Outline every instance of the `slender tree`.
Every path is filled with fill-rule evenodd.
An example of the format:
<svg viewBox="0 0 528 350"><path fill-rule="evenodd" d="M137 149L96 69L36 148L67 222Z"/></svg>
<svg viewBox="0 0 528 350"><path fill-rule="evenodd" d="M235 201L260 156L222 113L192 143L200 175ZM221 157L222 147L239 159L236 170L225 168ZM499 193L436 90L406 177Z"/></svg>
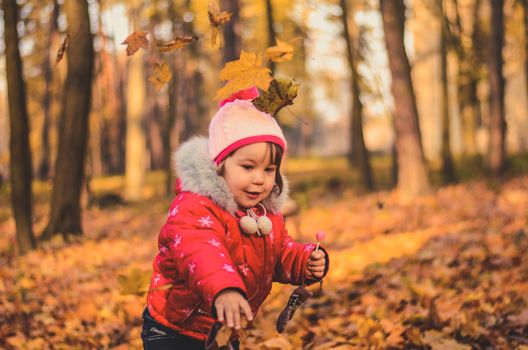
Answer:
<svg viewBox="0 0 528 350"><path fill-rule="evenodd" d="M273 7L272 0L265 0L266 10L266 14L268 34L268 46L270 47L275 45L275 41L277 36L274 26L274 20ZM272 60L268 60L268 67L270 68L272 76L275 71L275 64Z"/></svg>
<svg viewBox="0 0 528 350"><path fill-rule="evenodd" d="M502 50L504 42L504 23L503 0L490 0L491 10L491 36L489 42L489 49L488 62L490 94L489 96L490 110L490 121L489 170L496 175L500 174L505 168L505 158L506 154L505 145L506 123L504 112L504 88L503 67Z"/></svg>
<svg viewBox="0 0 528 350"><path fill-rule="evenodd" d="M365 145L363 130L363 107L360 99L359 76L357 69L357 64L348 23L349 15L347 0L340 0L341 12L341 17L343 28L342 36L346 43L347 50L348 64L351 75L350 88L351 86L352 107L350 117L350 146L348 158L350 165L360 170L363 184L369 190L373 190L373 183L368 151Z"/></svg>
<svg viewBox="0 0 528 350"><path fill-rule="evenodd" d="M476 133L476 129L479 123L480 104L478 98L477 89L482 63L482 55L480 21L479 16L482 0L475 0L472 5L473 22L469 40L464 40L464 36L468 35L463 30L460 14L460 6L458 0L454 0L454 7L456 16L448 40L450 47L456 53L458 71L456 80L459 110L461 115L464 153L471 155L477 153ZM446 23L452 23L445 18Z"/></svg>
<svg viewBox="0 0 528 350"><path fill-rule="evenodd" d="M380 8L382 17L385 40L392 79L392 84L391 88L395 105L394 121L396 132L396 141L398 169L398 189L401 195L408 198L425 193L429 190L429 184L421 140L417 107L411 77L410 66L403 42L405 15L405 8L403 0L380 0Z"/></svg>
<svg viewBox="0 0 528 350"><path fill-rule="evenodd" d="M182 54L183 60L181 70L180 68L182 82L179 93L180 99L180 117L183 121L183 126L180 136L180 140L184 141L195 135L205 131L208 120L207 109L202 98L204 94L203 91L204 81L202 72L200 71L198 63L202 60L202 53L199 46L192 43ZM193 22L188 22L183 24L184 33L194 33L194 26ZM186 0L185 5L189 11L191 7L191 0ZM237 51L235 59L238 59L240 52L238 47ZM226 40L226 46L231 44ZM234 40L241 40L239 38Z"/></svg>
<svg viewBox="0 0 528 350"><path fill-rule="evenodd" d="M51 150L49 137L50 131L52 92L51 94L52 80L52 72L51 59L49 54L44 55L44 59L42 67L44 75L45 85L45 89L42 103L43 105L43 113L44 117L41 134L41 150L37 173L39 179L48 179L50 175L50 156ZM52 1L53 8L49 20L49 25L47 37L47 48L51 47L55 36L57 36L57 23L59 15L59 6L57 0Z"/></svg>
<svg viewBox="0 0 528 350"><path fill-rule="evenodd" d="M20 253L24 254L36 247L35 239L32 228L32 193L31 189L32 175L31 157L29 139L29 126L26 102L26 95L21 56L18 48L19 40L17 31L18 17L18 9L16 0L2 0L2 7L4 18L4 32L8 94L10 129L10 163L11 197L16 226L16 237Z"/></svg>
<svg viewBox="0 0 528 350"><path fill-rule="evenodd" d="M71 38L66 55L68 72L65 84L60 118L58 154L52 193L50 218L48 224L43 233L42 238L47 240L59 232L67 238L70 234L82 234L80 199L81 189L84 178L84 168L86 155L88 135L88 120L91 102L91 90L94 60L93 38L90 28L88 5L87 0L65 0L64 5L67 21L69 25L68 32Z"/></svg>
<svg viewBox="0 0 528 350"><path fill-rule="evenodd" d="M142 188L145 180L146 166L146 140L144 128L144 109L146 90L145 84L143 51L141 49L128 59L127 105L126 144L125 198L130 201L139 201L142 197ZM131 10L132 21L136 30L138 19L138 8Z"/></svg>
<svg viewBox="0 0 528 350"><path fill-rule="evenodd" d="M178 92L180 81L180 76L177 72L177 68L179 65L180 55L173 60L169 61L170 68L173 73L173 77L169 83L169 86L167 91L168 97L168 108L166 122L162 137L164 153L164 167L166 176L165 181L165 193L167 197L171 196L174 192L174 180L172 162L172 151L173 147L177 146L179 142L179 132L175 130L176 119L179 111L178 106L179 99ZM176 30L178 23L177 19L179 14L174 2L175 1L169 1L168 15L172 26L172 30L174 37L178 34Z"/></svg>
<svg viewBox="0 0 528 350"><path fill-rule="evenodd" d="M525 72L526 92L528 98L528 0L519 0L520 3L523 11L524 31L524 58Z"/></svg>
<svg viewBox="0 0 528 350"><path fill-rule="evenodd" d="M444 12L443 0L438 0L439 9L442 15L440 18L441 25L440 36L440 53L441 87L441 104L442 132L442 144L441 148L442 168L443 179L445 183L451 183L455 181L455 176L450 145L450 122L449 111L448 76L448 53L447 46L448 26Z"/></svg>
<svg viewBox="0 0 528 350"><path fill-rule="evenodd" d="M227 11L232 13L231 20L224 24L223 32L224 40L224 46L223 57L224 63L230 61L239 59L241 48L241 36L240 11L240 0L223 0L223 10Z"/></svg>

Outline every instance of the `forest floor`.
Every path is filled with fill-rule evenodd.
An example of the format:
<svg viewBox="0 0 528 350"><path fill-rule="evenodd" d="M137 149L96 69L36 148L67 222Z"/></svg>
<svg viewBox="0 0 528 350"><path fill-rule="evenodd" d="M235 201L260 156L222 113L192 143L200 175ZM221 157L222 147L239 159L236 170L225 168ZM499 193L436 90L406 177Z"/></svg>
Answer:
<svg viewBox="0 0 528 350"><path fill-rule="evenodd" d="M301 213L286 220L290 235L301 241L314 241L315 231L326 231L325 245L330 253L331 267L322 289L298 311L281 336L275 332L275 321L294 286L276 286L258 314L255 323L245 334L244 349L484 349L528 350L528 175L520 175L498 182L482 179L439 188L433 193L410 202L402 202L393 191L359 194L334 182L320 195L304 198ZM140 349L141 313L144 307L144 296L122 293L140 288L148 277L156 247L157 233L163 222L169 201L156 195L139 204L88 208L83 213L84 236L71 242L56 238L21 258L15 252L14 222L10 216L0 221L0 349ZM38 233L44 226L48 208L42 203L35 208L35 229Z"/></svg>

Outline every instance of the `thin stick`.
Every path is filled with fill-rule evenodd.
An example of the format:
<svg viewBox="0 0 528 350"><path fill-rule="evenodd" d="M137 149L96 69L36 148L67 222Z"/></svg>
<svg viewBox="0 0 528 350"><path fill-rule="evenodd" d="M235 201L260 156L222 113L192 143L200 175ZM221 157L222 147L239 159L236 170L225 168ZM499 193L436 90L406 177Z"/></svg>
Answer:
<svg viewBox="0 0 528 350"><path fill-rule="evenodd" d="M318 242L314 251L315 252L317 252L319 248L320 244L320 242Z"/></svg>

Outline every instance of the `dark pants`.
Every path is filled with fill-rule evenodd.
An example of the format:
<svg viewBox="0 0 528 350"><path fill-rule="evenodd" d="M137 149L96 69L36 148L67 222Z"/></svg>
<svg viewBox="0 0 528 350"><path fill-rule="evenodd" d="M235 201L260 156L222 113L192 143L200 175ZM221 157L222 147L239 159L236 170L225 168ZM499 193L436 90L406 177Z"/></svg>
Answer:
<svg viewBox="0 0 528 350"><path fill-rule="evenodd" d="M141 335L143 343L144 350L205 350L205 342L188 336L183 335L172 329L166 327L157 322L149 313L146 307L143 313L143 326ZM224 348L229 349L238 350L239 346L238 341L230 346Z"/></svg>

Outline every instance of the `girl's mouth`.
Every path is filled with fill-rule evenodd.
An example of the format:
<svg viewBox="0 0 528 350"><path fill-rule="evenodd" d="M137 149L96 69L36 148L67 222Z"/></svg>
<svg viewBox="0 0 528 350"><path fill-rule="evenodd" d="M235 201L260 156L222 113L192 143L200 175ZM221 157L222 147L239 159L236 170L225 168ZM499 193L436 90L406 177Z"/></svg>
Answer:
<svg viewBox="0 0 528 350"><path fill-rule="evenodd" d="M260 192L255 192L245 191L245 192L250 199L257 199L260 194Z"/></svg>

